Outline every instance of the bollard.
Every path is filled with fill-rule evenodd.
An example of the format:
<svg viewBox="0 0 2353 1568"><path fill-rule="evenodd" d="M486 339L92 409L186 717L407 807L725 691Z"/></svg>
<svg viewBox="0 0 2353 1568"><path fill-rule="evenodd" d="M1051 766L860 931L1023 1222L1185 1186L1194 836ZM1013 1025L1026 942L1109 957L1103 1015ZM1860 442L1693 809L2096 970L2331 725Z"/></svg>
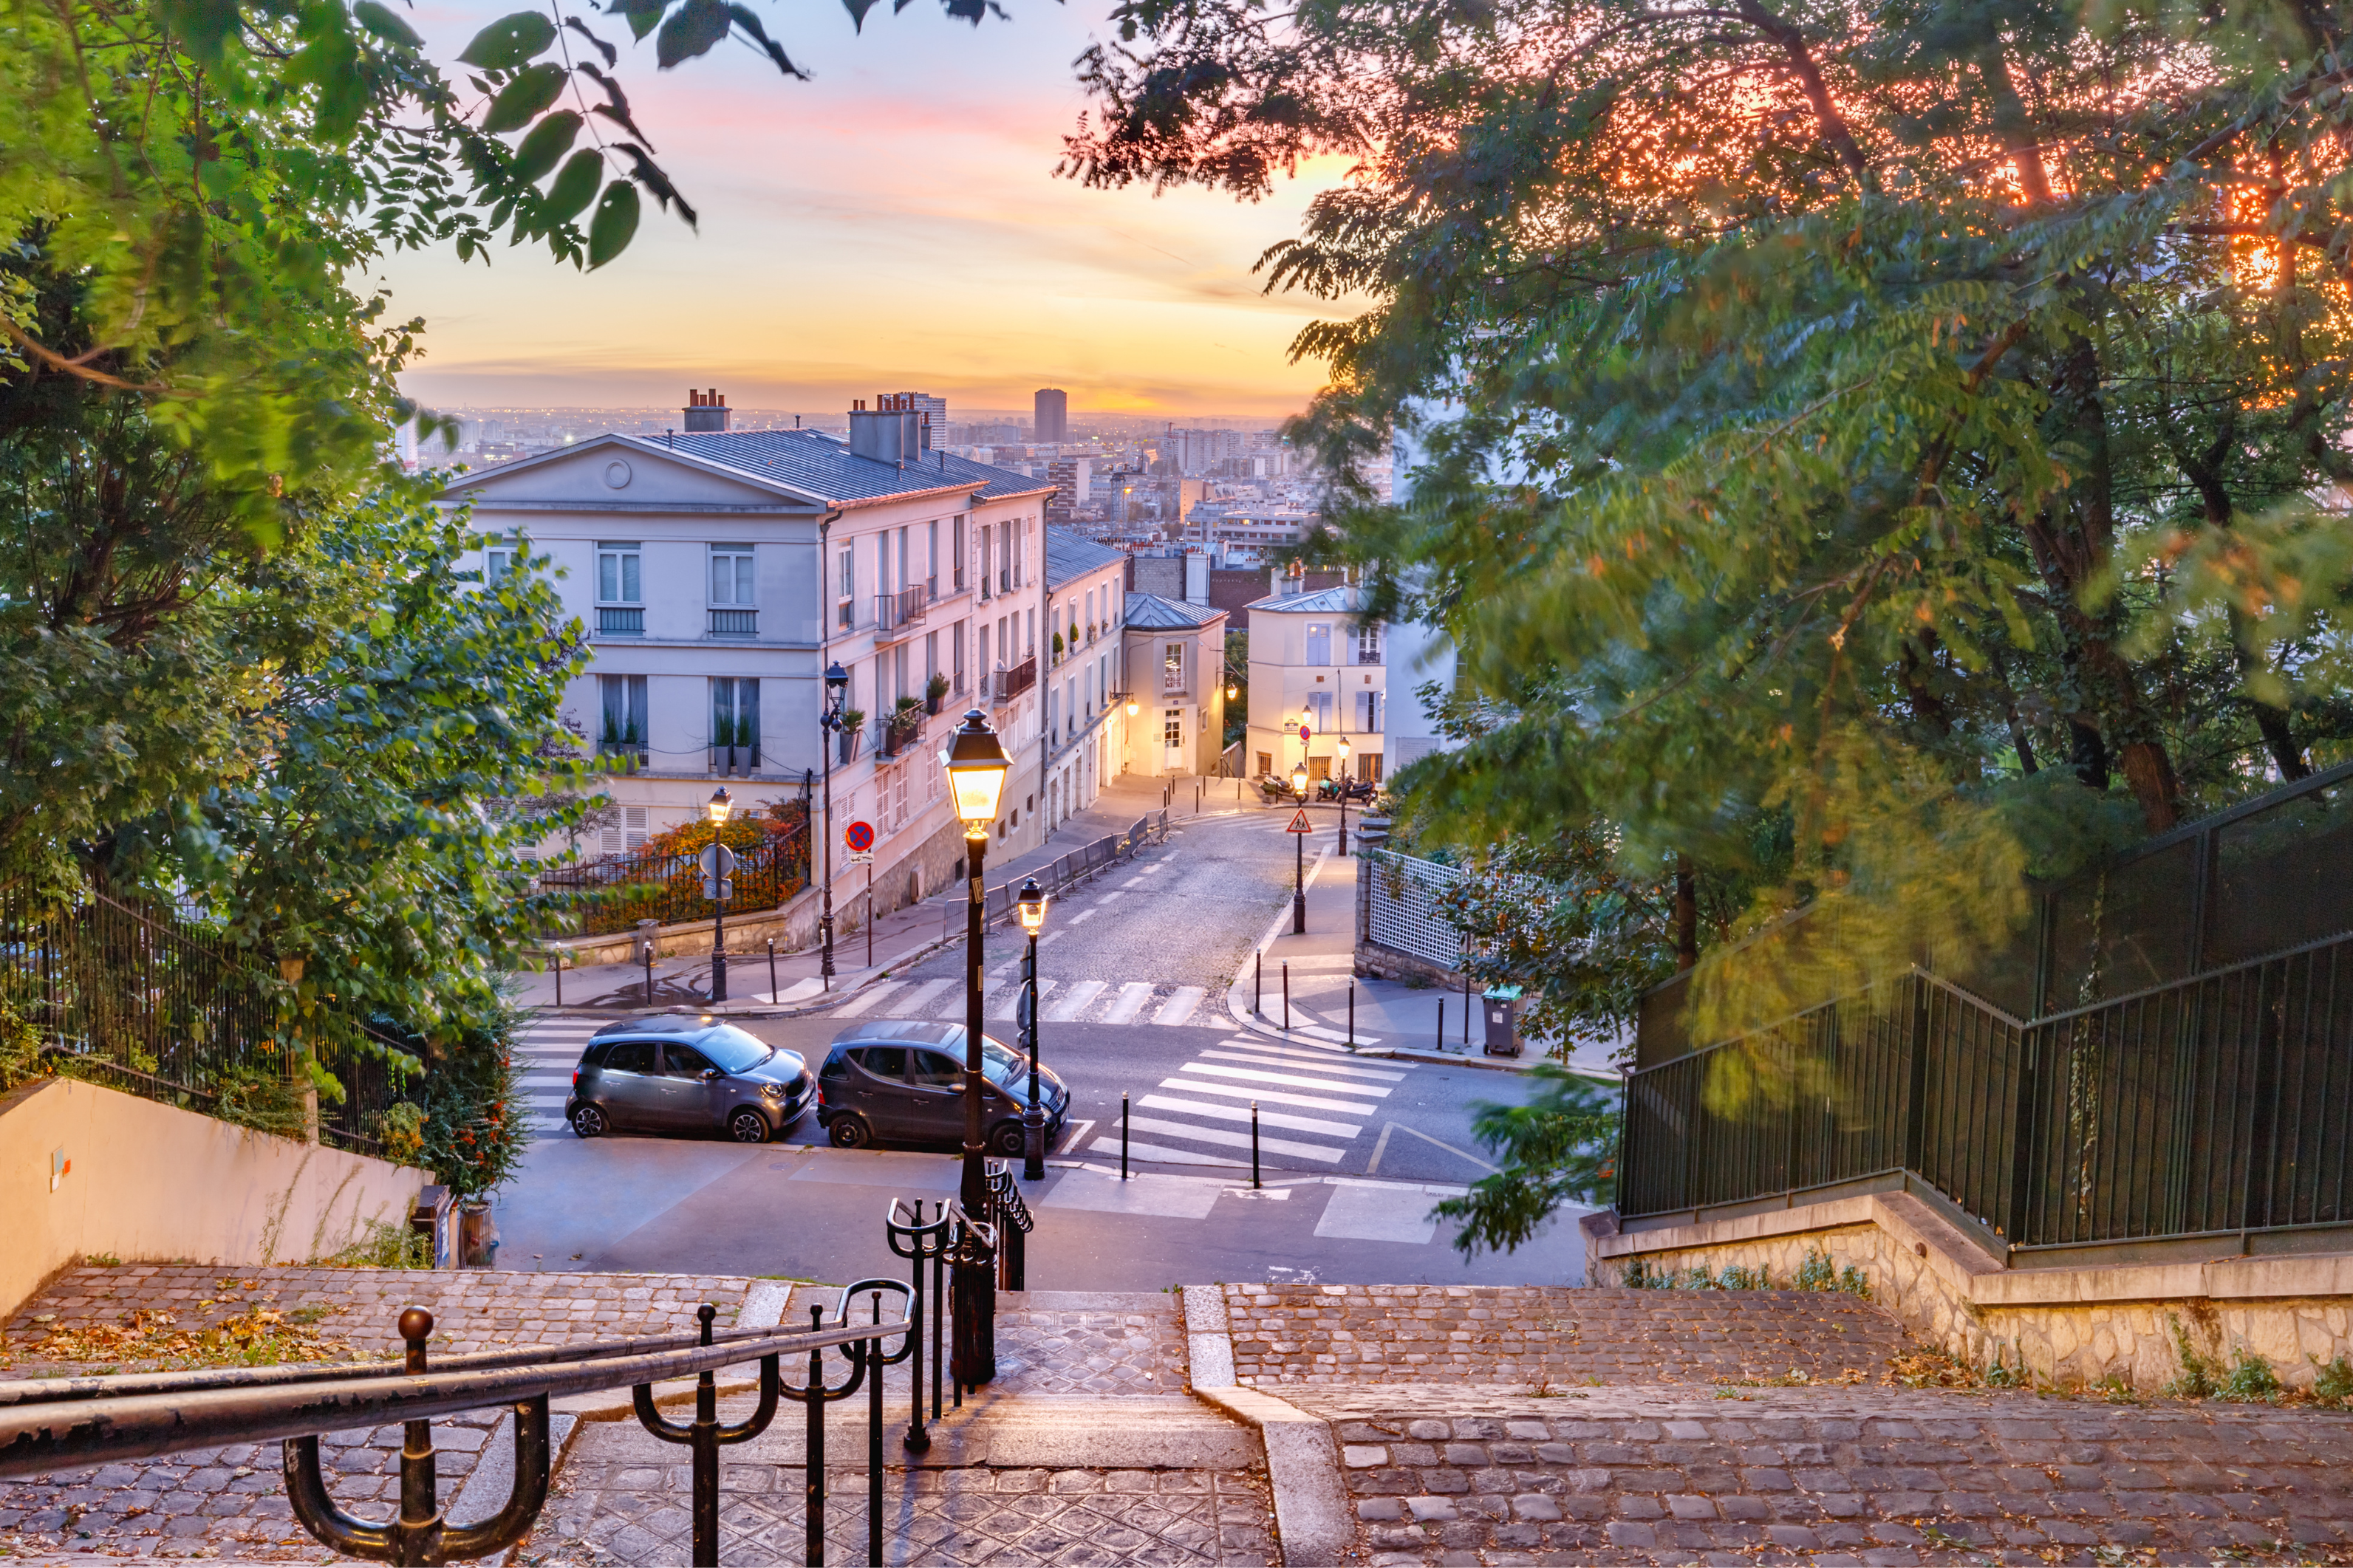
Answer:
<svg viewBox="0 0 2353 1568"><path fill-rule="evenodd" d="M1353 980L1349 984L1347 996L1347 1044L1350 1049L1355 1049L1355 1029L1356 989Z"/></svg>
<svg viewBox="0 0 2353 1568"><path fill-rule="evenodd" d="M1469 1026L1472 1009L1471 1001L1471 982L1467 973L1464 978L1463 1016L1461 1037L1461 1041L1466 1050L1469 1043Z"/></svg>
<svg viewBox="0 0 2353 1568"><path fill-rule="evenodd" d="M654 960L653 944L649 943L645 950L645 1003L649 1008L653 1004L653 965Z"/></svg>
<svg viewBox="0 0 2353 1568"><path fill-rule="evenodd" d="M1121 1181L1128 1181L1129 1170L1129 1102L1127 1093L1124 1090L1122 1098L1121 1124Z"/></svg>
<svg viewBox="0 0 2353 1568"><path fill-rule="evenodd" d="M563 967L562 954L557 954L554 959L553 965L554 972L555 1005L559 1008L563 1006L562 991L562 978Z"/></svg>
<svg viewBox="0 0 2353 1568"><path fill-rule="evenodd" d="M1288 963L1285 960L1282 965L1282 974L1283 1030L1288 1033L1292 1027L1290 992L1288 981Z"/></svg>
<svg viewBox="0 0 2353 1568"><path fill-rule="evenodd" d="M1254 1100L1250 1102L1251 1183L1253 1190L1261 1190L1260 1131L1259 1105Z"/></svg>
<svg viewBox="0 0 2353 1568"><path fill-rule="evenodd" d="M776 1002L778 988L775 939L768 938L766 943L769 966L771 973L771 1003Z"/></svg>
<svg viewBox="0 0 2353 1568"><path fill-rule="evenodd" d="M1262 950L1254 954L1253 979L1253 996L1252 1012L1254 1016L1262 1016Z"/></svg>
<svg viewBox="0 0 2353 1568"><path fill-rule="evenodd" d="M1438 1014L1436 1029L1435 1048L1442 1052L1444 1039L1443 1018L1444 999L1441 995L1438 1000Z"/></svg>

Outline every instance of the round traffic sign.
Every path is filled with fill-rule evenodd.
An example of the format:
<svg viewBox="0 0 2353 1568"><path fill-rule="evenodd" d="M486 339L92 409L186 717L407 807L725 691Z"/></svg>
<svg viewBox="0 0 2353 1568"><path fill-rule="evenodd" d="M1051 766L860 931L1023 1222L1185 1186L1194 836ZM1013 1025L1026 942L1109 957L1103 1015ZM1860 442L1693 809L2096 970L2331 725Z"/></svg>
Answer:
<svg viewBox="0 0 2353 1568"><path fill-rule="evenodd" d="M1311 727L1303 722L1299 728L1299 738L1304 742L1310 740L1313 732Z"/></svg>
<svg viewBox="0 0 2353 1568"><path fill-rule="evenodd" d="M847 826L844 836L845 843L851 851L862 852L871 848L874 840L874 831L871 825L863 821L854 821Z"/></svg>

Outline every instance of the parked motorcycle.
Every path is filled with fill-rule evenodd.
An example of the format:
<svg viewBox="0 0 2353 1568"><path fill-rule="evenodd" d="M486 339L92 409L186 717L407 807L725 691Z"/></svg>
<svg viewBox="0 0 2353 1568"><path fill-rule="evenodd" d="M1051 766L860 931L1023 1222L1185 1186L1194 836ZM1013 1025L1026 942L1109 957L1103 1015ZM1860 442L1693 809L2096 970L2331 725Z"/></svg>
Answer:
<svg viewBox="0 0 2353 1568"><path fill-rule="evenodd" d="M1268 775L1257 781L1263 797L1269 804L1297 802L1301 799L1287 779L1280 775Z"/></svg>
<svg viewBox="0 0 2353 1568"><path fill-rule="evenodd" d="M1317 799L1327 803L1343 801L1355 803L1369 801L1375 793L1375 787L1371 783L1364 781L1345 781L1327 777L1317 784Z"/></svg>

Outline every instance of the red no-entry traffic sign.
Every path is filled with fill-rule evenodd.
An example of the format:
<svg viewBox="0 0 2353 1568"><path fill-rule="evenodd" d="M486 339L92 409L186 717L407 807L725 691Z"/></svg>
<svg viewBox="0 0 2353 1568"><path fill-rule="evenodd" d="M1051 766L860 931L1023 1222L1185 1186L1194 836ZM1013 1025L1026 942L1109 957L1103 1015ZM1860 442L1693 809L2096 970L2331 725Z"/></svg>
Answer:
<svg viewBox="0 0 2353 1568"><path fill-rule="evenodd" d="M871 825L863 821L853 821L845 830L844 842L852 852L862 852L871 848L874 840L874 831Z"/></svg>

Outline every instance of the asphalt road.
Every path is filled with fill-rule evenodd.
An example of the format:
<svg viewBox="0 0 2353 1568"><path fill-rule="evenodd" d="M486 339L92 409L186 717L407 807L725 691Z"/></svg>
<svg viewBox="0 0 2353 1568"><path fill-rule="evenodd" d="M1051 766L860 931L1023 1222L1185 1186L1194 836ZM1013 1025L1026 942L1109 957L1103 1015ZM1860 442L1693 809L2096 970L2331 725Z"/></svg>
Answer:
<svg viewBox="0 0 2353 1568"><path fill-rule="evenodd" d="M1571 1215L1516 1255L1463 1259L1429 1207L1490 1170L1469 1129L1475 1101L1517 1101L1523 1086L1515 1075L1466 1067L1366 1059L1272 1041L1228 1023L1223 989L1276 912L1290 882L1290 847L1255 814L1196 822L1138 866L1062 901L1041 949L1042 1058L1072 1087L1073 1109L1043 1181L1025 1189L1034 1213L1029 1284L1049 1289L1134 1289L1219 1279L1435 1283L1576 1282L1582 1251ZM777 1143L744 1147L713 1138L543 1135L500 1202L501 1267L770 1275L837 1283L902 1268L887 1252L881 1219L893 1198L934 1203L955 1192L959 1159L948 1149L830 1150L810 1115ZM958 1008L965 955L957 946L844 1004L860 1016L937 1016ZM740 1021L767 1042L818 1059L848 1016ZM984 950L994 998L1005 995L1020 942L1006 935ZM1250 1187L1248 1104L1261 1101L1261 1189ZM1118 1179L1121 1095L1130 1101L1130 1181ZM1015 1026L993 1018L990 1031L1010 1041Z"/></svg>

